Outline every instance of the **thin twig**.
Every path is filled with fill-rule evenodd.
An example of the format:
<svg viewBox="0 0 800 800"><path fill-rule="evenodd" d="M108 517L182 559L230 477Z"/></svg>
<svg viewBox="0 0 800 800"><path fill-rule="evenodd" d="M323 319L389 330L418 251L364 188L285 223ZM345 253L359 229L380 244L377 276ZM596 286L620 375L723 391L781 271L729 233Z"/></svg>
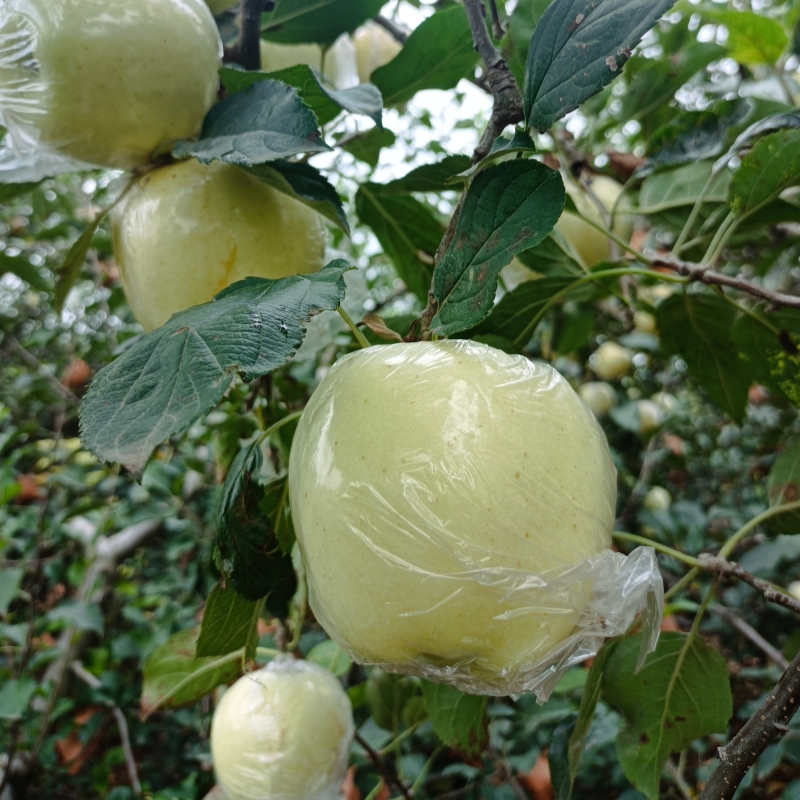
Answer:
<svg viewBox="0 0 800 800"><path fill-rule="evenodd" d="M718 749L717 756L720 762L702 789L698 800L731 800L744 777L763 751L776 739L788 731L790 722L800 705L800 652L792 661L778 683L755 713L750 718L729 744Z"/></svg>
<svg viewBox="0 0 800 800"><path fill-rule="evenodd" d="M735 629L757 647L771 660L784 671L788 667L789 661L784 655L766 640L751 626L744 620L726 607L713 603L709 608L710 612L718 616Z"/></svg>
<svg viewBox="0 0 800 800"><path fill-rule="evenodd" d="M109 701L105 704L111 709L117 723L131 786L135 795L141 796L141 785L139 781L137 768L130 739L129 731L126 719L121 709L116 705ZM81 680L93 689L99 689L103 686L98 678L87 671L81 662L75 660L71 665L72 672Z"/></svg>
<svg viewBox="0 0 800 800"><path fill-rule="evenodd" d="M407 800L411 800L411 796L408 789L404 783L393 770L387 770L382 758L357 731L354 738L364 750L387 785L395 785L402 795Z"/></svg>
<svg viewBox="0 0 800 800"><path fill-rule="evenodd" d="M505 36L505 31L503 27L499 16L497 3L496 0L489 0L489 5L492 23L492 33L495 39L500 40Z"/></svg>
<svg viewBox="0 0 800 800"><path fill-rule="evenodd" d="M386 30L395 40L401 44L405 44L408 39L409 34L393 22L387 18L381 15L377 15L372 20Z"/></svg>
<svg viewBox="0 0 800 800"><path fill-rule="evenodd" d="M236 63L249 72L261 69L260 43L261 25L261 15L264 4L263 0L242 0L241 7L241 27L240 36L236 43L230 47L225 48L223 62L228 63Z"/></svg>

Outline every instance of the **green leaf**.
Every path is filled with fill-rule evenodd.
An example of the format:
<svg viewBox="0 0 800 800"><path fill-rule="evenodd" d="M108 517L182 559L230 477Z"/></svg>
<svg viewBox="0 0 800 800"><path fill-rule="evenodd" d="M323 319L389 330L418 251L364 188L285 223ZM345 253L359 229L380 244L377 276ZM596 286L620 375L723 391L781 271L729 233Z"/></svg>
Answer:
<svg viewBox="0 0 800 800"><path fill-rule="evenodd" d="M371 76L371 80L381 92L385 106L393 106L408 102L418 91L433 89L453 89L460 79L471 74L478 60L465 10L459 4L437 12L427 18L411 33L402 50L391 62L375 70Z"/></svg>
<svg viewBox="0 0 800 800"><path fill-rule="evenodd" d="M652 800L658 800L661 771L672 752L679 752L700 737L725 731L732 712L732 700L726 663L718 651L701 640L681 633L662 633L655 652L649 656L641 670L636 672L641 634L621 640L607 662L602 683L603 698L623 714L625 721L617 739L617 752L620 764L632 784Z"/></svg>
<svg viewBox="0 0 800 800"><path fill-rule="evenodd" d="M574 727L577 715L571 714L556 727L551 737L547 755L552 785L556 800L570 800L572 789L573 780L570 775L568 758L569 750L569 737Z"/></svg>
<svg viewBox="0 0 800 800"><path fill-rule="evenodd" d="M41 291L47 291L53 288L51 284L42 277L38 269L31 264L28 260L21 256L10 256L0 252L0 276L7 272L13 274L30 285L34 289ZM81 262L78 271L79 272L83 262Z"/></svg>
<svg viewBox="0 0 800 800"><path fill-rule="evenodd" d="M742 160L741 164L731 180L728 199L732 210L741 217L751 214L779 196L784 190L800 183L800 129L784 129L768 135L759 140Z"/></svg>
<svg viewBox="0 0 800 800"><path fill-rule="evenodd" d="M373 668L366 683L365 694L365 699L374 720L377 725L385 730L396 733L403 719L403 712L408 703L417 695L417 686L410 678L396 674L388 673L379 668Z"/></svg>
<svg viewBox="0 0 800 800"><path fill-rule="evenodd" d="M379 13L386 0L275 0L273 11L262 13L261 24L264 38L277 42L290 43L315 42L321 44L331 44L343 33L350 33L367 20Z"/></svg>
<svg viewBox="0 0 800 800"><path fill-rule="evenodd" d="M469 157L461 155L450 155L435 163L418 167L412 170L403 177L384 185L383 191L394 193L453 191L456 187L447 184L447 180L467 169L472 165Z"/></svg>
<svg viewBox="0 0 800 800"><path fill-rule="evenodd" d="M263 81L274 80L295 88L302 101L314 112L319 125L324 125L331 121L343 111L364 115L374 120L379 127L382 123L382 99L379 90L370 84L363 84L343 90L334 90L324 82L317 71L303 63L274 72L246 71L232 67L225 67L220 70L220 78L228 93L232 95L245 91L254 85Z"/></svg>
<svg viewBox="0 0 800 800"><path fill-rule="evenodd" d="M57 272L54 307L59 314L70 291L78 279L85 262L94 237L105 214L101 213L96 216L71 247Z"/></svg>
<svg viewBox="0 0 800 800"><path fill-rule="evenodd" d="M18 679L7 679L0 688L0 719L11 720L21 719L36 689L36 681L28 677L22 677Z"/></svg>
<svg viewBox="0 0 800 800"><path fill-rule="evenodd" d="M681 293L671 296L657 308L658 328L661 334L662 345L666 352L680 355L688 365L690 373L707 393L712 401L737 422L741 422L744 416L750 380L743 374L737 353L729 343L730 332L737 315L735 308L717 295L708 293L694 294Z"/></svg>
<svg viewBox="0 0 800 800"><path fill-rule="evenodd" d="M518 253L541 242L553 228L563 210L565 194L563 183L558 172L535 160L515 160L488 168L475 177L467 193L452 242L434 271L434 290L440 307L430 329L436 334L445 335L468 329L482 320L492 308L500 270Z"/></svg>
<svg viewBox="0 0 800 800"><path fill-rule="evenodd" d="M9 568L0 569L0 616L5 616L11 603L18 595L25 572L25 568Z"/></svg>
<svg viewBox="0 0 800 800"><path fill-rule="evenodd" d="M724 25L729 33L725 45L734 59L743 64L767 64L774 65L780 57L788 44L788 38L782 26L777 20L749 11L720 10L706 12L702 15L712 23Z"/></svg>
<svg viewBox="0 0 800 800"><path fill-rule="evenodd" d="M348 673L352 666L352 662L348 655L333 641L329 639L322 642L311 649L306 658L310 661L330 671L339 677L342 677Z"/></svg>
<svg viewBox="0 0 800 800"><path fill-rule="evenodd" d="M275 161L269 164L261 164L242 168L270 186L307 205L332 222L349 235L350 230L346 215L340 198L333 186L317 169L307 164L284 161Z"/></svg>
<svg viewBox="0 0 800 800"><path fill-rule="evenodd" d="M254 654L258 640L257 626L264 600L249 601L231 588L226 589L217 584L207 598L199 636L196 647L196 657L219 656L244 648L246 657L251 658Z"/></svg>
<svg viewBox="0 0 800 800"><path fill-rule="evenodd" d="M767 482L767 490L771 508L800 500L800 439L794 439L780 454L770 470ZM788 534L800 534L800 511L791 511L772 518L769 522L770 530L775 533Z"/></svg>
<svg viewBox="0 0 800 800"><path fill-rule="evenodd" d="M20 196L28 193L40 185L41 182L24 182L22 183L6 183L0 184L0 204L8 202Z"/></svg>
<svg viewBox="0 0 800 800"><path fill-rule="evenodd" d="M376 127L351 139L347 139L337 144L339 147L370 166L374 168L379 163L380 153L383 148L392 146L396 140L395 134L389 130Z"/></svg>
<svg viewBox="0 0 800 800"><path fill-rule="evenodd" d="M778 335L749 314L743 314L735 323L731 331L731 344L736 348L744 370L753 380L782 395L796 406L800 406L800 317L797 312L781 312L767 316L766 323L771 327L780 329Z"/></svg>
<svg viewBox="0 0 800 800"><path fill-rule="evenodd" d="M535 272L547 276L570 276L579 277L584 275L585 271L577 260L569 243L557 228L554 228L546 238L537 246L521 252L516 257L526 266Z"/></svg>
<svg viewBox="0 0 800 800"><path fill-rule="evenodd" d="M177 158L195 157L203 163L209 163L214 159L241 166L250 166L305 153L315 153L331 150L322 139L314 113L300 98L295 89L275 80L261 80L246 90L231 96L212 108L205 118L199 141L181 141L173 149L173 155Z"/></svg>
<svg viewBox="0 0 800 800"><path fill-rule="evenodd" d="M425 303L433 274L433 258L444 233L444 227L427 206L410 196L387 193L383 185L368 183L360 186L355 199L356 212L361 222L372 228L384 251L394 265L397 273L411 291Z"/></svg>
<svg viewBox="0 0 800 800"><path fill-rule="evenodd" d="M97 604L78 600L67 600L50 610L46 615L48 620L63 622L80 630L90 631L102 634L104 630L104 622L100 607Z"/></svg>
<svg viewBox="0 0 800 800"><path fill-rule="evenodd" d="M297 588L296 576L290 555L282 552L271 520L264 514L259 505L264 497L264 487L256 482L263 464L260 442L256 441L239 452L229 470L223 488L217 530L217 546L222 559L222 567L236 592L249 600L257 600L265 597L267 610L274 616L281 618L286 617L288 605Z"/></svg>
<svg viewBox="0 0 800 800"><path fill-rule="evenodd" d="M638 213L647 214L656 214L672 208L694 205L712 174L712 163L705 161L679 167L675 169L663 171L645 178L640 191ZM727 171L718 175L705 199L704 204L726 204L730 175Z"/></svg>
<svg viewBox="0 0 800 800"><path fill-rule="evenodd" d="M194 702L210 692L219 685L230 682L240 676L241 654L231 654L220 657L196 658L195 652L199 629L195 627L175 634L153 652L144 664L142 694L140 703L142 715L148 715L161 706L172 708Z"/></svg>
<svg viewBox="0 0 800 800"><path fill-rule="evenodd" d="M714 169L718 171L745 147L749 147L755 139L767 133L784 129L795 129L800 128L800 113L783 112L770 115L752 124L738 136L725 155L715 163Z"/></svg>
<svg viewBox="0 0 800 800"><path fill-rule="evenodd" d="M632 50L642 37L673 4L675 0L555 0L546 10L533 34L527 60L523 95L526 125L545 132L557 121L595 94L619 75Z"/></svg>
<svg viewBox="0 0 800 800"><path fill-rule="evenodd" d="M295 532L289 506L288 475L283 476L271 482L264 487L264 494L259 504L259 508L262 514L269 519L276 536L281 552L285 555L290 555L296 539Z"/></svg>
<svg viewBox="0 0 800 800"><path fill-rule="evenodd" d="M436 734L444 744L470 757L478 755L488 743L488 734L485 715L487 702L486 698L464 693L453 687L443 684L437 684L422 680L423 695L429 718Z"/></svg>
<svg viewBox="0 0 800 800"><path fill-rule="evenodd" d="M140 473L153 449L168 437L180 433L220 401L238 370L250 381L284 364L297 351L304 337L303 323L318 312L337 309L345 293L343 273L353 267L338 259L316 273L273 280L250 278L224 289L213 301L175 314L165 325L142 338L96 375L81 407L82 439L86 447L104 461L119 461L135 473Z"/></svg>

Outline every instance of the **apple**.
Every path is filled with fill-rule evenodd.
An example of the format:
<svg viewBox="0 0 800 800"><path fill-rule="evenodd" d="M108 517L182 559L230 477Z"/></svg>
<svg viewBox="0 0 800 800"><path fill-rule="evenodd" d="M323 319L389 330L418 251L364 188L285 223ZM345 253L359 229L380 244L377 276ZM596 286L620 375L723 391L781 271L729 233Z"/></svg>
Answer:
<svg viewBox="0 0 800 800"><path fill-rule="evenodd" d="M600 231L590 225L573 212L565 211L555 226L569 242L588 268L610 258L610 247L608 238ZM633 218L630 212L630 202L626 197L617 202L622 192L623 187L613 179L602 175L589 178L590 189L609 214L617 204L612 229L617 236L626 241L630 240L633 227ZM565 180L565 188L581 215L605 227L603 216L595 203L580 186L569 180Z"/></svg>
<svg viewBox="0 0 800 800"><path fill-rule="evenodd" d="M610 410L615 404L617 400L617 396L616 392L612 386L605 382L586 382L579 387L579 395L597 417L602 417L608 414Z"/></svg>
<svg viewBox="0 0 800 800"><path fill-rule="evenodd" d="M644 434L649 433L658 428L662 421L664 413L661 407L656 403L651 400L640 400L636 403L640 422L639 434Z"/></svg>
<svg viewBox="0 0 800 800"><path fill-rule="evenodd" d="M212 719L211 734L212 759L217 778L231 800L304 800L335 797L344 779L354 727L350 701L335 676L312 662L279 657L263 668L242 677L224 693Z"/></svg>
<svg viewBox="0 0 800 800"><path fill-rule="evenodd" d="M282 44L262 40L260 45L261 61L261 70L265 72L274 72L300 64L305 64L320 72L337 89L349 88L358 84L358 80L355 47L351 38L344 33L326 52L319 44Z"/></svg>
<svg viewBox="0 0 800 800"><path fill-rule="evenodd" d="M233 9L239 4L239 0L205 0L206 3L214 16L218 16L229 10Z"/></svg>
<svg viewBox="0 0 800 800"><path fill-rule="evenodd" d="M319 270L324 264L325 234L321 216L304 204L272 188L237 167L220 162L204 165L192 159L155 170L145 175L112 214L112 234L123 287L134 315L148 332L161 325L175 312L209 301L225 287L248 276L274 279Z"/></svg>
<svg viewBox="0 0 800 800"><path fill-rule="evenodd" d="M605 342L590 356L589 367L598 377L605 381L611 381L620 379L630 371L632 364L632 351L614 342Z"/></svg>
<svg viewBox="0 0 800 800"><path fill-rule="evenodd" d="M391 34L378 24L370 21L358 29L353 36L356 53L358 75L361 83L368 83L373 71L393 60L402 49L402 45Z"/></svg>
<svg viewBox="0 0 800 800"><path fill-rule="evenodd" d="M657 333L657 328L655 316L648 312L640 310L636 310L633 318L635 330L639 332L652 334Z"/></svg>
<svg viewBox="0 0 800 800"><path fill-rule="evenodd" d="M592 580L583 572L556 593L537 579L543 573L551 579L610 547L616 499L616 474L603 433L591 412L554 368L468 340L377 345L345 356L329 369L304 411L293 442L289 472L292 514L309 584L310 605L323 627L356 661L410 674L432 675L472 691L498 695L522 689L526 677L541 669L541 660L573 634L592 595Z"/></svg>
<svg viewBox="0 0 800 800"><path fill-rule="evenodd" d="M788 589L788 593L796 600L800 601L800 581L794 581L789 584Z"/></svg>
<svg viewBox="0 0 800 800"><path fill-rule="evenodd" d="M657 392L651 396L651 400L658 405L663 412L664 416L670 414L676 410L678 406L678 401L676 397L670 393L666 392Z"/></svg>
<svg viewBox="0 0 800 800"><path fill-rule="evenodd" d="M672 496L664 487L654 486L649 488L644 497L642 505L647 510L652 512L667 511L670 507L672 503Z"/></svg>
<svg viewBox="0 0 800 800"><path fill-rule="evenodd" d="M533 280L537 280L543 277L541 274L536 272L525 265L515 256L511 262L502 269L500 273L504 284L507 291L512 291L522 283Z"/></svg>
<svg viewBox="0 0 800 800"><path fill-rule="evenodd" d="M199 134L204 117L216 99L222 46L216 24L204 0L79 0L6 0L0 11L0 41L10 42L3 53L4 68L0 72L0 120L9 130L17 148L27 152L40 143L76 160L105 167L131 169L149 162L153 153L171 142Z"/></svg>

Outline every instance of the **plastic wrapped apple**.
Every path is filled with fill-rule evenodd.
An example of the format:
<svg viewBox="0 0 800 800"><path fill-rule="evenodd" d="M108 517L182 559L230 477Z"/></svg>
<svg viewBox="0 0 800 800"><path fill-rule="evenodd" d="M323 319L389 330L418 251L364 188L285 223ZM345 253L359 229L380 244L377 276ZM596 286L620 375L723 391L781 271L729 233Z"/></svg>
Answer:
<svg viewBox="0 0 800 800"><path fill-rule="evenodd" d="M262 669L244 676L225 692L213 716L211 731L212 759L217 778L231 800L334 800L341 797L340 788L345 774L354 727L350 702L339 682L330 672L310 662L281 656Z"/></svg>
<svg viewBox="0 0 800 800"><path fill-rule="evenodd" d="M113 212L112 229L116 256L126 296L137 320L149 331L163 324L175 312L211 300L214 295L230 284L247 277L277 278L320 270L324 261L325 233L321 216L305 205L272 188L237 167L220 162L204 165L192 158L146 174Z"/></svg>
<svg viewBox="0 0 800 800"><path fill-rule="evenodd" d="M558 672L589 641L600 641L637 602L619 595L618 571L627 563L608 550L615 513L616 475L603 433L586 405L553 368L467 340L373 346L335 362L313 395L301 419L292 447L289 476L293 517L309 583L311 607L330 635L359 662L452 683L467 691L496 695L533 690Z"/></svg>
<svg viewBox="0 0 800 800"><path fill-rule="evenodd" d="M609 239L600 231L590 225L574 213L565 211L557 223L556 227L570 243L588 268L610 258ZM630 212L630 203L626 197L619 200L623 187L613 179L602 175L589 177L590 190L608 213L614 212L613 231L617 236L627 242L631 237L633 225L633 218ZM584 190L573 182L565 180L565 188L581 215L600 225L605 225L601 211Z"/></svg>
<svg viewBox="0 0 800 800"><path fill-rule="evenodd" d="M105 167L130 169L147 163L154 152L176 140L198 135L205 115L216 99L222 45L213 16L203 0L182 0L178 3L155 0L6 0L0 6L0 121L8 129L17 150L27 153L45 147L77 160Z"/></svg>
<svg viewBox="0 0 800 800"><path fill-rule="evenodd" d="M393 60L402 49L402 45L391 34L378 24L370 21L357 30L353 37L355 45L359 79L361 83L367 83L373 71Z"/></svg>

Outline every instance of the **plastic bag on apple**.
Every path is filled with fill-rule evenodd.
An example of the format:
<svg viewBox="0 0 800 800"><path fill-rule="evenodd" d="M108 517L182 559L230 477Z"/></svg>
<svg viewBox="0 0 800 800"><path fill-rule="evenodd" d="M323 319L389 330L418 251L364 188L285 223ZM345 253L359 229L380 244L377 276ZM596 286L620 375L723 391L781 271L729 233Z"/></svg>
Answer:
<svg viewBox="0 0 800 800"><path fill-rule="evenodd" d="M645 633L642 657L655 646L663 602L663 583L652 548L640 548L627 556L610 550L616 503L616 473L603 432L594 416L563 377L551 367L474 342L451 340L371 347L345 357L332 366L307 405L293 442L289 474L293 520L306 568L311 608L330 636L358 662L454 685L465 691L491 696L533 692L544 702L568 667L593 656L605 638L623 634L640 612Z"/></svg>

